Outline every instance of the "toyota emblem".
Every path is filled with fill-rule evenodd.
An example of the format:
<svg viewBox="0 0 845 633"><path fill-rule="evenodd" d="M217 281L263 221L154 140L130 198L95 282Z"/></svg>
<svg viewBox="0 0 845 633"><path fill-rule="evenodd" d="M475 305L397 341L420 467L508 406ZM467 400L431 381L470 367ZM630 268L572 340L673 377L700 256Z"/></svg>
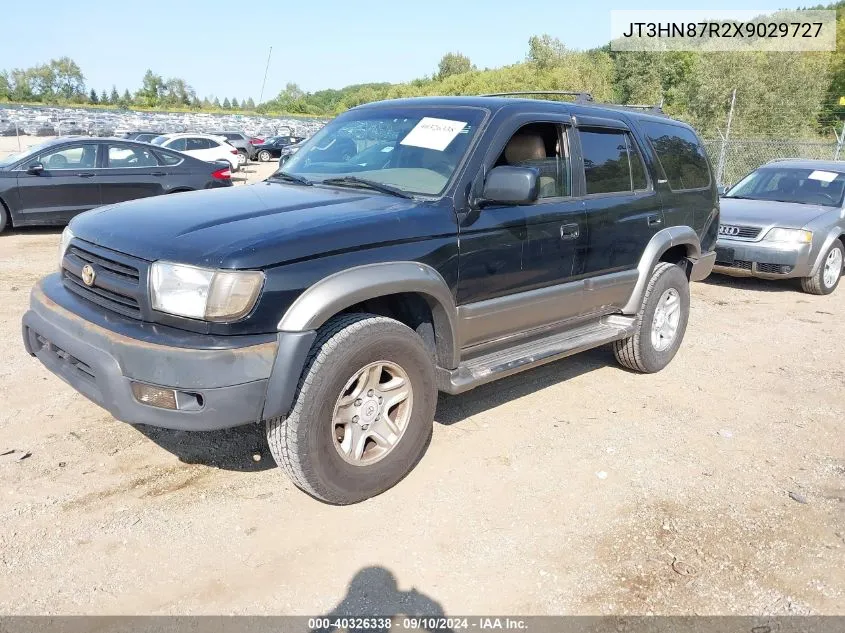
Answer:
<svg viewBox="0 0 845 633"><path fill-rule="evenodd" d="M84 284L89 287L93 286L94 282L96 278L96 272L90 264L86 264L82 269L81 273L81 277Z"/></svg>
<svg viewBox="0 0 845 633"><path fill-rule="evenodd" d="M736 226L724 225L719 225L719 232L721 235L736 236L740 233L740 228Z"/></svg>

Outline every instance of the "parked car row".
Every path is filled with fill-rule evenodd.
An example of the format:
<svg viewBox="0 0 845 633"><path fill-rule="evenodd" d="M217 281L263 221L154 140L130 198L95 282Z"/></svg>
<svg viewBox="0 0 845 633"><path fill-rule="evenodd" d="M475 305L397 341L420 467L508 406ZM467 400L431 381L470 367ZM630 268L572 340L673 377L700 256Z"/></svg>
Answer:
<svg viewBox="0 0 845 633"><path fill-rule="evenodd" d="M54 225L67 223L72 217L92 208L140 198L197 190L231 186L231 164L213 163L161 146L124 139L106 139L82 137L69 137L47 141L0 160L0 232L8 226Z"/></svg>

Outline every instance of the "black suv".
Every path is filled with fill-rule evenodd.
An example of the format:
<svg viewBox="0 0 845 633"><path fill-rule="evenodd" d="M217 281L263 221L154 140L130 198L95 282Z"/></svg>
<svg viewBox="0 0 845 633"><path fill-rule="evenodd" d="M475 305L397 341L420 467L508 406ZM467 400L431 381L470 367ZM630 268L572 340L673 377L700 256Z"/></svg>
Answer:
<svg viewBox="0 0 845 633"><path fill-rule="evenodd" d="M394 486L423 455L431 435L438 390L453 394L600 345L611 344L621 365L640 372L658 372L670 362L682 342L689 314L689 282L706 278L713 265L719 215L716 187L702 143L690 127L661 115L611 106L496 97L402 99L369 104L344 113L316 133L274 176L256 185L137 201L77 216L62 237L61 269L36 285L22 327L26 349L79 391L125 422L201 431L263 421L272 456L302 490L337 505L359 501ZM330 150L341 139L354 139L357 152L342 162Z"/></svg>

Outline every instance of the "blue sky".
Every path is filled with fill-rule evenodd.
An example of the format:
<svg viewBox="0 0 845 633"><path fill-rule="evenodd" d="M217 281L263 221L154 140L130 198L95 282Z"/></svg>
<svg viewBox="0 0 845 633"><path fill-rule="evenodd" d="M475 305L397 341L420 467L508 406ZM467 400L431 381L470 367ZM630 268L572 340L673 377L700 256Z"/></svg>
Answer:
<svg viewBox="0 0 845 633"><path fill-rule="evenodd" d="M580 49L602 45L610 39L610 9L755 9L800 7L803 3L790 0L759 2L736 0L710 0L693 4L663 0L637 2L593 0L572 2L557 0L426 0L419 1L329 0L314 2L271 0L43 0L36 3L15 0L3 3L2 16L7 25L0 39L0 69L31 66L67 54L81 65L89 87L135 91L147 67L165 77L184 77L200 96L259 98L269 46L273 47L264 100L276 94L290 80L309 91L375 81L404 82L433 72L445 51L461 51L480 67L495 67L523 60L530 35L548 33L561 39L568 47Z"/></svg>

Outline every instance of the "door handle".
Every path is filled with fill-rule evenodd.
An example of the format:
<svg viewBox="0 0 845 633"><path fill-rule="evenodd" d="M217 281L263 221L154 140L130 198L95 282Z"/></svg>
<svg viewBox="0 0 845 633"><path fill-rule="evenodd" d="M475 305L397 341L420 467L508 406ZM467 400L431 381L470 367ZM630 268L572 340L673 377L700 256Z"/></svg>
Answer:
<svg viewBox="0 0 845 633"><path fill-rule="evenodd" d="M580 235L580 229L577 223L563 224L560 229L560 236L562 240L572 240L577 239Z"/></svg>
<svg viewBox="0 0 845 633"><path fill-rule="evenodd" d="M152 172L151 174L152 176L161 177L166 175L166 173L164 172Z"/></svg>
<svg viewBox="0 0 845 633"><path fill-rule="evenodd" d="M662 224L662 218L658 215L652 214L647 217L647 222L649 226L658 226Z"/></svg>
<svg viewBox="0 0 845 633"><path fill-rule="evenodd" d="M87 173L82 173L78 174L78 177L83 178L90 178L95 176L95 174L90 172L85 172Z"/></svg>

